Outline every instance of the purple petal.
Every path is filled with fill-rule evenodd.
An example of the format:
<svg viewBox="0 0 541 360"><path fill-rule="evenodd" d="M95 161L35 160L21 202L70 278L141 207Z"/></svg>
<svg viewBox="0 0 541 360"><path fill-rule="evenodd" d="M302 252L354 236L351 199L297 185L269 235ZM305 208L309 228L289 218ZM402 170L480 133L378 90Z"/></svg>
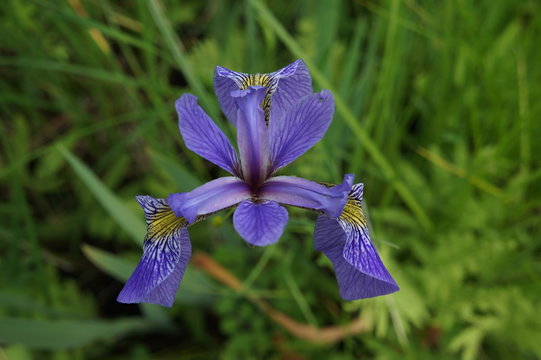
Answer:
<svg viewBox="0 0 541 360"><path fill-rule="evenodd" d="M251 197L251 192L249 186L241 180L235 177L223 177L211 181L201 186L190 192L171 194L167 200L175 214L180 217L184 217L190 224L194 222L198 216L210 214L231 206Z"/></svg>
<svg viewBox="0 0 541 360"><path fill-rule="evenodd" d="M237 119L237 140L241 161L243 177L250 184L257 185L264 180L268 172L269 160L268 131L265 123L263 110L260 105L265 97L265 87L253 86L246 90L236 90L232 94L239 109Z"/></svg>
<svg viewBox="0 0 541 360"><path fill-rule="evenodd" d="M190 94L185 94L177 100L175 105L178 113L180 131L187 147L195 153L219 166L233 175L239 175L239 161L235 150L225 135L197 103L197 97Z"/></svg>
<svg viewBox="0 0 541 360"><path fill-rule="evenodd" d="M275 72L268 74L249 74L236 72L219 66L216 67L214 79L214 88L221 107L224 113L231 122L236 126L237 118L237 106L231 95L232 91L240 89L246 89L250 86L258 85L267 87L266 104L271 105L272 98L272 105L271 118L281 117L289 107L303 97L312 93L311 78L303 60L298 60Z"/></svg>
<svg viewBox="0 0 541 360"><path fill-rule="evenodd" d="M346 300L360 299L388 294L399 290L398 286L385 267L370 239L361 206L362 198L362 184L356 184L352 188L346 205L343 212L338 220L331 219L323 215L318 217L314 234L316 250L322 251L330 259L334 266L342 297Z"/></svg>
<svg viewBox="0 0 541 360"><path fill-rule="evenodd" d="M236 121L238 108L230 92L241 89L240 82L243 76L248 76L248 74L238 73L228 69L218 66L217 66L215 71L214 80L214 89L221 108L226 117L236 126Z"/></svg>
<svg viewBox="0 0 541 360"><path fill-rule="evenodd" d="M262 199L276 201L280 203L324 212L328 216L332 218L337 218L342 211L346 203L348 194L353 181L353 175L349 174L344 176L343 184L332 187L328 187L303 178L287 176L280 176L271 178L264 183L258 192L258 196Z"/></svg>
<svg viewBox="0 0 541 360"><path fill-rule="evenodd" d="M282 118L293 105L306 96L312 94L312 80L308 70L304 62L300 59L285 67L269 75L274 79L278 79L275 90L272 96L271 109L270 115L271 119L271 123L278 119Z"/></svg>
<svg viewBox="0 0 541 360"><path fill-rule="evenodd" d="M143 248L143 256L133 273L118 296L117 301L124 303L152 303L168 307L173 305L175 295L178 289L185 270L191 255L191 246L185 220L174 215L164 199L155 199L149 196L138 196L137 200L143 209L147 220L147 232Z"/></svg>
<svg viewBox="0 0 541 360"><path fill-rule="evenodd" d="M331 92L324 90L319 93L316 93L306 97L292 106L282 118L273 118L269 125L269 138L271 150L271 160L273 172L285 166L293 161L309 149L323 137L331 122L334 111L334 100ZM273 111L275 102L273 97Z"/></svg>
<svg viewBox="0 0 541 360"><path fill-rule="evenodd" d="M241 203L236 210L233 217L234 227L241 237L249 243L256 246L265 246L275 243L281 236L288 220L288 213L286 209L273 201L254 202L247 200Z"/></svg>
<svg viewBox="0 0 541 360"><path fill-rule="evenodd" d="M343 256L345 260L360 271L380 280L395 283L387 270L383 265L376 250L371 241L365 216L362 208L363 190L363 183L358 183L353 186L348 196L348 200L342 213L339 218L339 222L346 234L346 241L343 251Z"/></svg>

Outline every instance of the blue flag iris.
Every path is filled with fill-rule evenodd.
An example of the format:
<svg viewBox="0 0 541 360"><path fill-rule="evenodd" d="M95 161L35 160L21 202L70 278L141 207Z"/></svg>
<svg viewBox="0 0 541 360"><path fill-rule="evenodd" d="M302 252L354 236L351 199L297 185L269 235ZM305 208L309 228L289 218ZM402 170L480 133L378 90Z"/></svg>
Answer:
<svg viewBox="0 0 541 360"><path fill-rule="evenodd" d="M323 252L333 262L342 298L349 300L383 295L399 290L397 285L385 267L371 242L362 208L363 184L353 184L353 174L345 175L341 184L330 186L293 176L272 176L279 170L303 154L322 138L330 124L334 111L334 100L331 92L325 90L313 94L310 74L301 59L271 74L243 74L217 66L214 79L215 91L222 110L237 130L238 154L228 139L198 104L195 96L188 94L181 96L175 103L179 118L179 127L186 146L195 153L221 167L232 175L213 180L187 193L173 193L166 199L156 199L146 195L136 197L146 216L147 228L142 259L118 296L118 301L125 303L147 302L171 307L191 254L191 247L187 227L211 214L227 208L236 207L233 217L234 228L244 240L255 246L265 246L278 242L288 220L288 213L284 205L294 206L319 212L314 235L316 249Z"/></svg>

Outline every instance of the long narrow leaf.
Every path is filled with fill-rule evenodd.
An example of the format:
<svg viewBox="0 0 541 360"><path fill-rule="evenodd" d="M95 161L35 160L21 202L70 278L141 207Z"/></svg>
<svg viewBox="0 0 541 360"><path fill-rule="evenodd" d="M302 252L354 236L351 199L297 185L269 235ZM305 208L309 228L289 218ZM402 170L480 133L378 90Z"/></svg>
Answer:
<svg viewBox="0 0 541 360"><path fill-rule="evenodd" d="M111 190L107 188L95 174L83 163L77 158L66 148L60 144L56 147L72 167L75 172L113 219L117 222L119 226L125 230L136 243L142 244L145 232L145 225L142 218L135 215L132 210L125 205Z"/></svg>
<svg viewBox="0 0 541 360"><path fill-rule="evenodd" d="M19 343L34 348L46 350L50 350L74 348L90 344L98 340L105 339L110 340L115 337L135 331L148 329L151 324L143 319L137 318L130 318L113 321L87 320L52 320L34 319L12 318L9 317L5 318L0 318L0 343L10 344L15 343Z"/></svg>

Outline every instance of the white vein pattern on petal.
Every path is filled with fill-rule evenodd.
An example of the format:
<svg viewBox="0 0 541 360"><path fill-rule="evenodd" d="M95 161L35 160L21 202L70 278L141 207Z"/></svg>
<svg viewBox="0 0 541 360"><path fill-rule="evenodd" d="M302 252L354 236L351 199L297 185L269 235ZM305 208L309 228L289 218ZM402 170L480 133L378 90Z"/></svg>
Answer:
<svg viewBox="0 0 541 360"><path fill-rule="evenodd" d="M346 261L359 270L381 280L388 281L392 278L381 262L375 248L370 239L366 220L364 216L362 208L363 188L363 183L353 185L348 197L349 200L344 208L343 212L338 219L339 223L346 235L346 242L344 246L344 257Z"/></svg>
<svg viewBox="0 0 541 360"><path fill-rule="evenodd" d="M153 273L158 276L158 280L153 287L158 285L171 274L183 253L180 239L182 231L186 231L185 227L186 223L185 219L176 217L170 208L165 199L155 199L149 196L140 196L137 198L144 211L147 224L147 233L145 237L144 248L145 257L144 262L156 272L149 272L148 275ZM161 267L165 264L165 268Z"/></svg>

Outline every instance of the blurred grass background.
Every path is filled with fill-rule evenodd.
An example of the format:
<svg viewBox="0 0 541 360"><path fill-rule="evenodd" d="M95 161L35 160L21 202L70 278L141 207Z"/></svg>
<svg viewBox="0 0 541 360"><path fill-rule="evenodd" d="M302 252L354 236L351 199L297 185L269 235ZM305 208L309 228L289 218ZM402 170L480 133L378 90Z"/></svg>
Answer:
<svg viewBox="0 0 541 360"><path fill-rule="evenodd" d="M213 0L209 1L5 0L0 5L0 182L0 359L541 359L541 264L540 260L541 164L541 4L537 1L323 0L313 1ZM341 302L330 263L312 248L315 215L290 208L291 219L279 244L265 248L249 248L232 229L229 212L190 228L193 250L205 252L243 282L247 291L235 291L215 281L191 263L173 309L115 303L116 296L139 259L145 221L133 195L148 194L162 198L173 192L186 191L221 174L217 168L184 148L177 126L173 101L184 92L195 93L206 110L230 135L234 134L221 113L212 91L212 76L216 64L243 72L271 72L301 57L314 75L314 88L334 91L337 107L333 123L324 140L282 172L335 183L348 171L364 184L374 240L402 291L389 296L354 302ZM246 298L248 291L296 321L317 327L342 326L360 317L363 331L331 344L313 344L290 334Z"/></svg>

